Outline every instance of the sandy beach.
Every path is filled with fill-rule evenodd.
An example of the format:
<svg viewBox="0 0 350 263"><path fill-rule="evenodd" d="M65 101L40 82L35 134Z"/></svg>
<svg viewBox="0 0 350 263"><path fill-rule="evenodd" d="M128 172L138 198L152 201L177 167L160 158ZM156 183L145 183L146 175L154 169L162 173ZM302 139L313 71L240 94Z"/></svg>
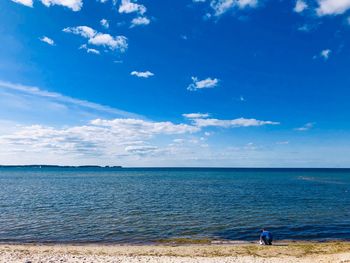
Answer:
<svg viewBox="0 0 350 263"><path fill-rule="evenodd" d="M350 243L346 242L331 242L327 243L282 243L271 246L261 246L254 244L218 245L165 245L133 246L111 245L22 245L4 244L0 245L0 262L28 263L45 262L73 262L77 263L84 262L113 262L138 263L143 262L154 263L158 262L173 263L192 263L201 262L210 263L223 262L227 263L232 262L242 263L249 262L257 263L264 262L289 262L293 263L300 262L325 262L340 263L350 262Z"/></svg>

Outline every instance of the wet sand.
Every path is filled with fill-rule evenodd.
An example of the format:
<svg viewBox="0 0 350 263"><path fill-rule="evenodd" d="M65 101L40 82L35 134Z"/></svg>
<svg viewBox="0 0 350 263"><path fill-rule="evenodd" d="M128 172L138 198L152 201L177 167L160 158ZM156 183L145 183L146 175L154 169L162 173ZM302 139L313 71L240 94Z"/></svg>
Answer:
<svg viewBox="0 0 350 263"><path fill-rule="evenodd" d="M140 246L118 245L24 245L4 244L0 245L0 262L28 263L45 262L92 262L97 263L108 262L143 263L141 262L156 263L191 263L202 262L206 263L223 262L227 263L232 262L242 263L249 262L255 263L266 262L292 262L306 262L304 263L318 262L341 263L350 262L350 243L346 242L311 243L312 242L298 243L281 243L271 246L262 246L255 244L246 244L224 245L220 244L204 245L146 245Z"/></svg>

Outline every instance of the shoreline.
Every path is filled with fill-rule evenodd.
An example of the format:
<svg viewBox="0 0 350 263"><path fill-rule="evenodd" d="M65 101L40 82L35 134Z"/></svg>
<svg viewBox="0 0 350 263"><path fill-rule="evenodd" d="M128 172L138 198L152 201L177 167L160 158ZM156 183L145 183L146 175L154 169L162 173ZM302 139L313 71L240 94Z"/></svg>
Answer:
<svg viewBox="0 0 350 263"><path fill-rule="evenodd" d="M50 241L0 241L0 247L3 246L96 246L137 247L146 247L169 246L215 246L222 246L229 245L227 246L240 245L256 245L259 243L259 239L253 240L226 240L210 239L202 238L204 239L181 238L171 238L167 239L162 239L154 241L138 242L130 242L96 241ZM330 244L339 243L350 244L350 239L322 239L318 240L308 239L282 239L273 242L273 245L277 245L310 244Z"/></svg>
<svg viewBox="0 0 350 263"><path fill-rule="evenodd" d="M172 263L189 262L203 262L207 263L218 262L251 262L255 263L266 262L303 262L307 263L316 262L350 262L350 242L346 241L333 241L331 242L277 242L271 246L261 246L255 243L243 244L198 244L176 245L172 244L146 245L126 245L104 244L77 244L73 245L61 244L0 244L0 262L19 262L23 263L28 262L74 262L78 263L83 262L123 262L127 263L140 262L147 262L151 263L156 262Z"/></svg>

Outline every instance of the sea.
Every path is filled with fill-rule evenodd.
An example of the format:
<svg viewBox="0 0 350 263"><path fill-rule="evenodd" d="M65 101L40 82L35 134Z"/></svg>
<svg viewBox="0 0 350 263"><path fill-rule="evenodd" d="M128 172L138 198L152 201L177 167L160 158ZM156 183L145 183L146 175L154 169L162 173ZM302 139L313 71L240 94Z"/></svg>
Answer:
<svg viewBox="0 0 350 263"><path fill-rule="evenodd" d="M0 243L86 243L147 244L181 239L223 241L258 241L260 229L264 228L272 232L275 240L311 240L315 241L336 240L350 240L350 169L276 169L210 168L38 168L13 167L0 169Z"/></svg>

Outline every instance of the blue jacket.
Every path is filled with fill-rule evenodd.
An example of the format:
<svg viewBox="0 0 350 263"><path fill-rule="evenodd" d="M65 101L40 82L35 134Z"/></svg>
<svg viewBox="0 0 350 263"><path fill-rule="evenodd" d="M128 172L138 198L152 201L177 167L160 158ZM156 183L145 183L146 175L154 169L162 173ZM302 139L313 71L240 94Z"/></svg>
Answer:
<svg viewBox="0 0 350 263"><path fill-rule="evenodd" d="M273 238L272 234L268 231L263 231L260 236L261 237L266 237L268 239L272 240Z"/></svg>

